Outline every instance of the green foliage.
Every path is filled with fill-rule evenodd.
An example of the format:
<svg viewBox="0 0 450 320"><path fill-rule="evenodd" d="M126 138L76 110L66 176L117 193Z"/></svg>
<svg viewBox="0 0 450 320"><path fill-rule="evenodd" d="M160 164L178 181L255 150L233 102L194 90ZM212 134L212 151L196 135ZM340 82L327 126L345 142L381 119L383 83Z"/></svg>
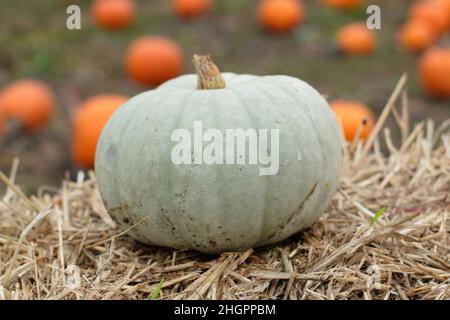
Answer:
<svg viewBox="0 0 450 320"><path fill-rule="evenodd" d="M159 296L162 286L164 282L164 278L162 278L160 282L157 286L153 291L150 297L150 300L157 300Z"/></svg>
<svg viewBox="0 0 450 320"><path fill-rule="evenodd" d="M373 224L381 217L385 210L385 207L380 208L379 210L372 219L371 222L371 224Z"/></svg>

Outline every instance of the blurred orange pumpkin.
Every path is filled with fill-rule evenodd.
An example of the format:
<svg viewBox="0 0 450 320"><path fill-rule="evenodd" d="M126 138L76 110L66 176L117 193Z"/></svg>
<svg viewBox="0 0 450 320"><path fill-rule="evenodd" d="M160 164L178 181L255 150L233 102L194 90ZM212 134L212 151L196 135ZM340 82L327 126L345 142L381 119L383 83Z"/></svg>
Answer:
<svg viewBox="0 0 450 320"><path fill-rule="evenodd" d="M402 47L410 51L420 51L425 49L431 46L437 39L437 35L434 29L427 23L421 20L413 20L406 23L401 29L398 36L399 41Z"/></svg>
<svg viewBox="0 0 450 320"><path fill-rule="evenodd" d="M258 18L262 26L271 31L280 32L288 32L305 20L305 14L306 16L305 8L301 1L297 0L262 0L259 5L258 12Z"/></svg>
<svg viewBox="0 0 450 320"><path fill-rule="evenodd" d="M363 121L366 123L359 136L362 140L366 139L372 130L374 126L375 122L375 116L368 107L361 103L356 101L348 100L337 100L329 104L335 113L337 118L341 125L346 139L348 141L352 141L355 137L359 129L362 125Z"/></svg>
<svg viewBox="0 0 450 320"><path fill-rule="evenodd" d="M72 160L75 165L85 168L93 168L95 159L95 154L97 143L101 133L102 129L116 109L117 109L127 101L130 97L114 94L100 94L92 97L88 99L81 105L77 109L74 115L73 123Z"/></svg>
<svg viewBox="0 0 450 320"><path fill-rule="evenodd" d="M93 4L91 8L91 14L94 21L99 25L104 27L108 29L118 29L123 28L129 25L134 20L135 16L135 4L133 0L94 0Z"/></svg>
<svg viewBox="0 0 450 320"><path fill-rule="evenodd" d="M368 55L373 52L376 44L376 41L374 32L366 27L365 23L350 23L341 28L338 32L337 36L337 40L339 48L345 53L351 55Z"/></svg>
<svg viewBox="0 0 450 320"><path fill-rule="evenodd" d="M425 53L419 62L419 72L422 84L427 93L432 96L444 98L450 98L450 49L436 48L432 48Z"/></svg>
<svg viewBox="0 0 450 320"><path fill-rule="evenodd" d="M0 113L3 113L4 120L12 119L16 120L23 126L25 130L31 133L42 129L49 121L54 112L55 106L55 101L53 93L46 83L36 80L28 79L24 79L15 82L4 88L0 93Z"/></svg>
<svg viewBox="0 0 450 320"><path fill-rule="evenodd" d="M173 8L179 17L183 19L190 19L196 16L203 14L209 10L213 4L213 0L172 0L172 4Z"/></svg>
<svg viewBox="0 0 450 320"><path fill-rule="evenodd" d="M125 67L127 72L132 79L141 84L155 86L160 84L179 75L182 71L183 67L183 53L178 44L169 39L158 37L152 37L146 36L137 39L130 45L126 53L125 60Z"/></svg>
<svg viewBox="0 0 450 320"><path fill-rule="evenodd" d="M323 3L328 6L334 8L344 10L349 10L354 9L360 6L361 6L361 0L322 0Z"/></svg>
<svg viewBox="0 0 450 320"><path fill-rule="evenodd" d="M409 14L410 19L415 20L421 20L425 22L430 24L434 29L436 33L441 34L447 30L450 25L450 15L437 2L433 1L426 0L422 0L417 2L412 5L410 9Z"/></svg>
<svg viewBox="0 0 450 320"><path fill-rule="evenodd" d="M450 18L450 0L428 0L436 3L434 4L441 6L442 10L444 10Z"/></svg>

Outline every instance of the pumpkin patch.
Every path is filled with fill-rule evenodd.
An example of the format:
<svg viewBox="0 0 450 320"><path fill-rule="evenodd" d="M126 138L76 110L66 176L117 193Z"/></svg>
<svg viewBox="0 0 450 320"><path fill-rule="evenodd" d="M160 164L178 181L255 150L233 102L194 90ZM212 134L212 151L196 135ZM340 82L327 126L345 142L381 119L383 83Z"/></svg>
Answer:
<svg viewBox="0 0 450 320"><path fill-rule="evenodd" d="M0 1L0 300L199 300L158 310L159 301L144 306L148 318L217 318L223 314L259 319L267 315L278 319L304 317L303 306L289 311L278 300L450 300L450 191L450 0L69 0ZM122 308L126 318L137 314L136 310ZM204 300L224 301L209 306ZM12 305L13 315L23 310ZM8 302L2 308L6 320Z"/></svg>

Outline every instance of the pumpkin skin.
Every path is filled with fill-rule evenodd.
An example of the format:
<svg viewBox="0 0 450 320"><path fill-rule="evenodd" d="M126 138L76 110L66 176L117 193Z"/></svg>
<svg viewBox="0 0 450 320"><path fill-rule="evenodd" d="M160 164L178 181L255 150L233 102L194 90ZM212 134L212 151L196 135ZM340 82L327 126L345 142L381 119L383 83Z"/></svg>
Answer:
<svg viewBox="0 0 450 320"><path fill-rule="evenodd" d="M135 17L135 4L133 0L95 0L91 8L91 13L92 17L96 24L108 29L120 29L126 27L132 23Z"/></svg>
<svg viewBox="0 0 450 320"><path fill-rule="evenodd" d="M323 3L327 6L338 9L343 10L351 10L357 8L361 6L361 0L322 0Z"/></svg>
<svg viewBox="0 0 450 320"><path fill-rule="evenodd" d="M375 117L368 107L356 101L342 100L336 100L330 104L332 109L335 113L338 120L342 126L346 141L351 141L355 138L356 134L364 119L366 119L366 124L364 128L361 132L359 136L361 140L365 140L369 135L374 127L375 121Z"/></svg>
<svg viewBox="0 0 450 320"><path fill-rule="evenodd" d="M373 31L368 29L364 23L351 23L346 25L339 30L337 36L337 42L339 47L341 51L349 55L358 55L365 56L371 54L374 50L376 43L375 35Z"/></svg>
<svg viewBox="0 0 450 320"><path fill-rule="evenodd" d="M31 79L23 79L15 82L4 88L0 93L0 111L3 115L5 120L13 119L19 122L27 132L34 133L46 126L54 113L55 109L55 99L52 91L48 85L40 81Z"/></svg>
<svg viewBox="0 0 450 320"><path fill-rule="evenodd" d="M446 13L450 20L450 0L428 0L435 3L435 5L440 6L441 9Z"/></svg>
<svg viewBox="0 0 450 320"><path fill-rule="evenodd" d="M78 107L74 115L73 122L72 160L75 165L85 168L93 168L95 159L95 151L99 137L104 126L112 114L123 104L129 99L129 97L115 94L102 94L91 97Z"/></svg>
<svg viewBox="0 0 450 320"><path fill-rule="evenodd" d="M128 101L110 118L102 133L98 144L95 167L98 184L105 204L114 220L123 228L142 222L129 231L132 238L147 244L178 248L188 248L207 253L239 250L278 242L311 225L327 207L336 189L342 161L342 144L336 119L328 104L316 90L301 80L287 76L258 76L223 73L226 84L225 89L207 90L196 90L197 79L195 75L186 75L167 82L158 88L138 95ZM258 165L174 165L171 160L171 150L175 143L171 141L171 133L178 128L192 129L194 121L203 121L203 128L215 128L221 130L238 128L269 129L278 128L280 136L280 169L276 175L259 176ZM303 158L298 160L299 149Z"/></svg>
<svg viewBox="0 0 450 320"><path fill-rule="evenodd" d="M277 32L286 32L290 31L305 20L305 7L300 1L296 0L261 0L258 10L258 18L261 25L270 31Z"/></svg>
<svg viewBox="0 0 450 320"><path fill-rule="evenodd" d="M208 11L212 7L213 1L211 0L172 0L172 6L177 15L184 20L188 20L195 17L203 14Z"/></svg>
<svg viewBox="0 0 450 320"><path fill-rule="evenodd" d="M434 29L437 34L442 34L447 30L450 25L450 17L443 7L436 2L423 0L417 2L412 5L409 12L409 16L411 20L420 20L425 22L429 24Z"/></svg>
<svg viewBox="0 0 450 320"><path fill-rule="evenodd" d="M422 85L427 93L431 96L443 98L450 98L450 49L432 48L426 52L419 62L419 72Z"/></svg>
<svg viewBox="0 0 450 320"><path fill-rule="evenodd" d="M437 39L437 35L434 29L427 23L421 20L413 20L406 23L401 29L398 36L401 46L407 50L414 52L421 51L431 46Z"/></svg>
<svg viewBox="0 0 450 320"><path fill-rule="evenodd" d="M181 48L172 40L160 37L154 37L144 36L134 41L129 47L126 53L125 60L125 68L129 76L138 83L145 85L156 86L179 75L182 71L183 67L183 53Z"/></svg>

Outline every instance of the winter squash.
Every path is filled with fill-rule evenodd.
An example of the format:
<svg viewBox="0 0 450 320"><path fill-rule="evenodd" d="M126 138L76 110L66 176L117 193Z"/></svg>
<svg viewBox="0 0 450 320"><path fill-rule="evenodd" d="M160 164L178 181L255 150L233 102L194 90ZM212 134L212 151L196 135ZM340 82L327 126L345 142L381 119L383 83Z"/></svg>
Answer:
<svg viewBox="0 0 450 320"><path fill-rule="evenodd" d="M427 23L421 20L413 20L406 23L401 29L398 36L400 44L404 48L409 51L420 51L425 49L431 46L437 39L437 35L434 29Z"/></svg>
<svg viewBox="0 0 450 320"><path fill-rule="evenodd" d="M433 1L423 0L415 3L411 6L409 14L410 19L415 20L421 20L429 24L434 29L436 33L441 34L449 28L450 24L450 17L447 11L443 10L442 6Z"/></svg>
<svg viewBox="0 0 450 320"><path fill-rule="evenodd" d="M337 186L342 160L342 143L336 118L323 97L307 83L289 76L258 76L221 73L208 56L193 56L198 76L186 75L167 82L156 89L139 94L128 101L113 115L105 126L98 143L95 166L97 180L105 204L111 215L122 228L139 223L130 230L130 236L144 243L177 248L189 248L208 253L238 250L278 242L312 224L328 205Z"/></svg>
<svg viewBox="0 0 450 320"><path fill-rule="evenodd" d="M368 29L364 23L351 23L344 26L338 31L337 38L338 45L341 51L349 55L367 55L371 54L374 50L376 42L375 36L373 31Z"/></svg>
<svg viewBox="0 0 450 320"><path fill-rule="evenodd" d="M427 93L432 96L444 98L450 98L450 48L432 48L427 51L421 59L419 63L419 72L422 85Z"/></svg>
<svg viewBox="0 0 450 320"><path fill-rule="evenodd" d="M126 96L113 94L101 94L92 97L87 100L81 105L77 109L74 115L73 123L72 160L76 166L84 168L94 168L95 152L99 136L105 124L113 113L117 109L130 98Z"/></svg>
<svg viewBox="0 0 450 320"><path fill-rule="evenodd" d="M94 21L99 25L105 28L110 29L118 29L123 28L131 24L135 17L135 5L134 0L95 0L91 8L91 14Z"/></svg>
<svg viewBox="0 0 450 320"><path fill-rule="evenodd" d="M154 86L158 85L177 76L182 72L183 66L183 53L181 48L176 43L169 39L160 37L156 37L144 36L134 41L129 47L126 53L125 60L125 68L130 77L140 84Z"/></svg>
<svg viewBox="0 0 450 320"><path fill-rule="evenodd" d="M276 32L288 32L294 28L305 20L305 9L303 4L298 0L262 0L259 5L258 12L258 17L261 24L263 26L268 30Z"/></svg>
<svg viewBox="0 0 450 320"><path fill-rule="evenodd" d="M360 0L322 0L323 3L327 6L338 9L343 10L349 10L357 8L361 6L362 1Z"/></svg>
<svg viewBox="0 0 450 320"><path fill-rule="evenodd" d="M35 132L46 126L54 112L55 106L55 101L53 93L47 84L37 80L29 79L23 79L12 83L4 88L0 93L0 112L6 120L13 119L19 122L25 130L31 133Z"/></svg>
<svg viewBox="0 0 450 320"><path fill-rule="evenodd" d="M342 127L346 141L352 141L358 133L360 139L365 140L372 130L375 122L375 117L368 107L356 101L348 100L336 100L330 104L332 109L336 114L336 116Z"/></svg>
<svg viewBox="0 0 450 320"><path fill-rule="evenodd" d="M196 16L201 15L208 11L212 7L213 1L211 0L172 0L172 4L173 8L178 16L183 19L190 19Z"/></svg>

